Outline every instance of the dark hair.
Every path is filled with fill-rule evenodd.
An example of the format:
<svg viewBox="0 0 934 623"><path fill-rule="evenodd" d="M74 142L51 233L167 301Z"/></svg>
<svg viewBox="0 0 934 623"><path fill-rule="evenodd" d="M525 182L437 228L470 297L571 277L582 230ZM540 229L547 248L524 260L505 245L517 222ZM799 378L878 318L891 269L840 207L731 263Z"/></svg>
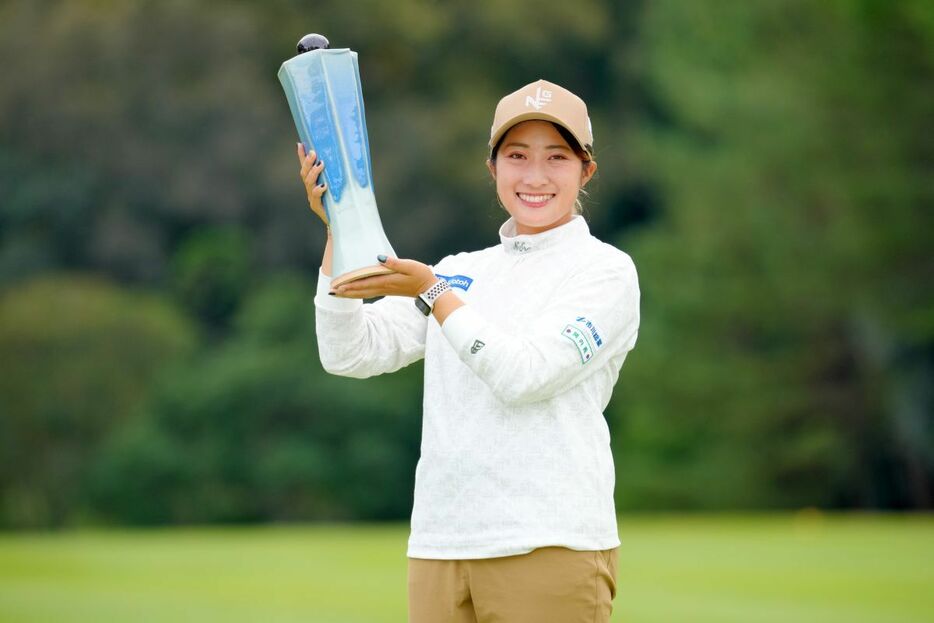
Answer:
<svg viewBox="0 0 934 623"><path fill-rule="evenodd" d="M583 161L582 164L585 168L592 159L590 155L580 144L567 128L555 122L550 122L576 155ZM490 161L495 164L498 152L508 132L508 129L499 139L491 152Z"/></svg>

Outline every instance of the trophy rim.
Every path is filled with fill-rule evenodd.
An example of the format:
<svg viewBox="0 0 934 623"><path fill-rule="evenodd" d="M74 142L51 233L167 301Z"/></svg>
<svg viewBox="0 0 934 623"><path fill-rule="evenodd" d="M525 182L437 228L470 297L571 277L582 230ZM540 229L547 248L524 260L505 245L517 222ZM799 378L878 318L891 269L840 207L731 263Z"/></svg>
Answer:
<svg viewBox="0 0 934 623"><path fill-rule="evenodd" d="M393 273L394 271L382 265L373 265L357 269L332 278L330 287L335 288L350 282L367 277Z"/></svg>

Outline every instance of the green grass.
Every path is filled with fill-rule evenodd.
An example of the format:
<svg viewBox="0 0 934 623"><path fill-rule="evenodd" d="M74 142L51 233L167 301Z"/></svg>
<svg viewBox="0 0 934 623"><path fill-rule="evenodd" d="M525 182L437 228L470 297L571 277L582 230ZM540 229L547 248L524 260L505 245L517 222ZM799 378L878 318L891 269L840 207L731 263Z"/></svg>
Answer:
<svg viewBox="0 0 934 623"><path fill-rule="evenodd" d="M233 528L188 528L0 534L0 621L225 621L311 621L317 623L363 623L406 621L406 524L376 526L322 525ZM711 623L802 622L890 623L934 621L934 516L802 515L624 516L620 523L621 540L619 582L613 620L630 623L683 622Z"/></svg>

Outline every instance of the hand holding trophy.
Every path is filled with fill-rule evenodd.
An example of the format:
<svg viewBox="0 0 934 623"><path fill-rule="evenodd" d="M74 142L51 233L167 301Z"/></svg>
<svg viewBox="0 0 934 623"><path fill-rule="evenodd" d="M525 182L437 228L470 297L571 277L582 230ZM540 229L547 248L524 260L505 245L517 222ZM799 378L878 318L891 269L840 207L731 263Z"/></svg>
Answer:
<svg viewBox="0 0 934 623"><path fill-rule="evenodd" d="M333 288L366 277L394 272L373 260L379 255L396 256L383 230L376 205L362 93L356 53L348 49L329 49L327 38L311 33L302 38L297 47L300 54L283 63L278 73L302 144L298 150L311 208L331 227L333 246ZM315 160L308 158L314 152Z"/></svg>
<svg viewBox="0 0 934 623"><path fill-rule="evenodd" d="M322 199L327 185L317 181L324 167L323 161L317 159L314 150L306 154L304 146L300 141L297 145L297 151L300 167L300 176L305 186L311 210L321 219L324 224L330 228L327 215Z"/></svg>

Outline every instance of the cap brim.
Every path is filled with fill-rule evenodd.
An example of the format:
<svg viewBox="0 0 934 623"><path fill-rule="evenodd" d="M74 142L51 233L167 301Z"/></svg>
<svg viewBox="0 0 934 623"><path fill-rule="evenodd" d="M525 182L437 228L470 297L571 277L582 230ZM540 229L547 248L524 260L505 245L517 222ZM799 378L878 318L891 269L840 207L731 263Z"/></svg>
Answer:
<svg viewBox="0 0 934 623"><path fill-rule="evenodd" d="M560 119L547 113L536 111L531 111L512 118L503 124L492 134L488 145L492 150L505 133L514 126L524 121L535 120L541 120L555 123L566 129L577 141L581 148L592 155L592 150L582 137L577 134Z"/></svg>

